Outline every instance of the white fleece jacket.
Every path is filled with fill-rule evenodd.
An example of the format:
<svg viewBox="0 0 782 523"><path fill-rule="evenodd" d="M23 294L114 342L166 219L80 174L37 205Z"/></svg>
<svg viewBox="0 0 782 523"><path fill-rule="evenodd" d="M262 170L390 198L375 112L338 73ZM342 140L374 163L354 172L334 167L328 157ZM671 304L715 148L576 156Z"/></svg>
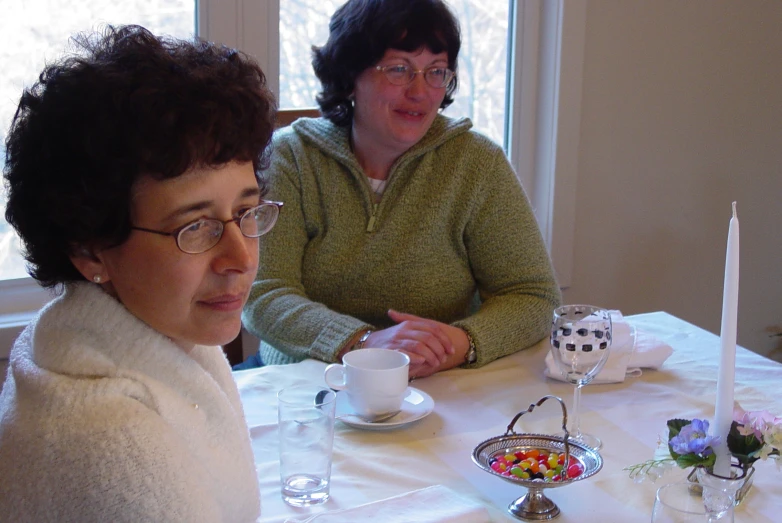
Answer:
<svg viewBox="0 0 782 523"><path fill-rule="evenodd" d="M249 435L238 393L221 347L196 346L189 355L127 311L121 304L92 283L69 284L64 294L51 302L23 332L12 349L9 371L0 399L0 521L30 522L254 522L260 514L260 496Z"/></svg>

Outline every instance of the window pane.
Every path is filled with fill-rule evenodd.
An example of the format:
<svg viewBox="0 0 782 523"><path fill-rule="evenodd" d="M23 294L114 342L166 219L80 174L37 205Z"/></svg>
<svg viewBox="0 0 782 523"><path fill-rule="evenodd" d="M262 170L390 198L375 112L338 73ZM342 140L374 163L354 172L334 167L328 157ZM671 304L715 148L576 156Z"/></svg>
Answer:
<svg viewBox="0 0 782 523"><path fill-rule="evenodd" d="M446 109L445 114L452 117L466 116L471 118L476 128L499 143L504 143L508 25L510 0L451 0L449 4L459 19L462 36L462 46L459 62L459 84L454 103ZM311 46L324 44L328 35L328 23L330 16L344 1L322 0L280 1L280 98L279 103L281 108L300 108L316 106L315 97L319 89L319 84L313 73L311 63Z"/></svg>
<svg viewBox="0 0 782 523"><path fill-rule="evenodd" d="M500 144L504 143L508 54L509 0L451 0L449 4L457 14L460 22L462 38L462 45L459 62L459 85L453 104L446 109L444 114L453 117L466 116L471 119L476 128Z"/></svg>
<svg viewBox="0 0 782 523"><path fill-rule="evenodd" d="M343 4L345 0L312 0L280 1L280 19L279 23L280 39L280 84L279 106L286 109L316 107L315 99L320 87L311 64L311 45L324 45L327 39L329 20L338 7Z"/></svg>
<svg viewBox="0 0 782 523"><path fill-rule="evenodd" d="M192 37L195 31L195 0L83 0L76 2L64 0L25 0L4 2L2 15L0 19L0 62L3 73L0 78L0 166L5 164L5 138L23 88L31 86L47 61L57 59L67 47L69 38L73 33L99 28L100 24L140 24L154 33L167 34L179 37ZM5 220L4 214L6 199L5 188L0 186L0 279L20 278L25 277L24 262L19 253L19 240Z"/></svg>

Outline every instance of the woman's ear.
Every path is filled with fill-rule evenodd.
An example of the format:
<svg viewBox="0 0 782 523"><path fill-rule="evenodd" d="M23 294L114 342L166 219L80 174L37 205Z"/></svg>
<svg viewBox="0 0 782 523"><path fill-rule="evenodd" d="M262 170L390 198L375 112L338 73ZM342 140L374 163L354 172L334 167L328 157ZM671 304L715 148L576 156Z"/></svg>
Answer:
<svg viewBox="0 0 782 523"><path fill-rule="evenodd" d="M98 284L107 283L109 279L105 266L95 248L83 246L77 246L69 256L71 261L74 266L82 275L87 280Z"/></svg>

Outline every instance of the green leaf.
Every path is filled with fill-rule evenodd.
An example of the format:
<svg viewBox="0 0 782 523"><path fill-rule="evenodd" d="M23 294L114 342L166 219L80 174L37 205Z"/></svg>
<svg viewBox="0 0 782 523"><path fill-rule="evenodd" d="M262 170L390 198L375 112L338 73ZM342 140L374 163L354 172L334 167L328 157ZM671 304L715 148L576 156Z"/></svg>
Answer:
<svg viewBox="0 0 782 523"><path fill-rule="evenodd" d="M683 427L691 424L691 420L677 419L670 419L667 423L669 430L669 440L674 437L678 435Z"/></svg>
<svg viewBox="0 0 782 523"><path fill-rule="evenodd" d="M700 457L694 454L684 454L677 457L676 461L678 466L682 468L687 468L700 465L702 460Z"/></svg>
<svg viewBox="0 0 782 523"><path fill-rule="evenodd" d="M691 453L690 454L680 455L676 458L676 463L681 468L686 468L699 466L712 467L715 461L715 456L713 454L704 458Z"/></svg>
<svg viewBox="0 0 782 523"><path fill-rule="evenodd" d="M729 451L741 461L744 463L750 463L755 460L750 461L749 455L761 449L763 445L753 434L746 436L741 435L738 430L738 423L733 421L731 428L727 437L727 443Z"/></svg>

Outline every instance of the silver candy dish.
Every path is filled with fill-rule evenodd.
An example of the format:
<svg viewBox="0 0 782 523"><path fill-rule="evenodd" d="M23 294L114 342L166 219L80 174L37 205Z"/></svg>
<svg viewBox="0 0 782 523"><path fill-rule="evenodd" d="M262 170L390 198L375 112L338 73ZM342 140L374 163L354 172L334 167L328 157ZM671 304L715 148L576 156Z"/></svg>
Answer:
<svg viewBox="0 0 782 523"><path fill-rule="evenodd" d="M553 519L559 515L560 511L559 507L543 493L545 489L565 486L592 476L602 469L603 460L597 450L571 440L567 428L567 412L564 402L557 396L549 395L542 398L536 403L531 404L527 410L517 413L508 426L505 434L485 440L476 446L472 454L472 461L483 470L499 478L527 488L529 492L509 504L508 511L515 517L523 520L536 521ZM513 476L504 476L491 468L490 461L494 458L518 451L527 451L533 449L543 449L565 455L564 469L567 470L571 457L578 458L585 470L576 478L565 478L555 482L545 482L541 480L524 479ZM516 433L513 429L520 417L549 399L555 399L560 403L563 415L562 425L564 437L550 435L526 433Z"/></svg>

